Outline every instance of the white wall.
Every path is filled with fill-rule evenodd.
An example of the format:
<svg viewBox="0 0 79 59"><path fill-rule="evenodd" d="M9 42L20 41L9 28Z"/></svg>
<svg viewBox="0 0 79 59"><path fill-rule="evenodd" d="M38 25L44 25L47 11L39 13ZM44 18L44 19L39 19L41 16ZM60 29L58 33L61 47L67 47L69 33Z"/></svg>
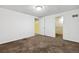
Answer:
<svg viewBox="0 0 79 59"><path fill-rule="evenodd" d="M64 13L63 17L64 15L64 19L63 30L63 36L64 34L63 38L67 40L78 42L79 42L79 16L77 18L73 18L72 15L74 14L78 14L79 15L79 10L74 10L66 13Z"/></svg>
<svg viewBox="0 0 79 59"><path fill-rule="evenodd" d="M0 8L0 44L3 43L4 43L12 41L19 39L28 37L33 36L34 36L34 16L29 16L31 15L24 14L17 12L5 9Z"/></svg>
<svg viewBox="0 0 79 59"><path fill-rule="evenodd" d="M79 17L75 18L72 17L73 14L78 14L79 16L79 9L75 9L77 10L72 10L70 11L57 14L48 16L45 16L45 24L46 22L45 27L45 35L50 36L54 35L52 36L55 37L55 17L59 16L63 16L64 17L63 28L63 39L72 41L79 42ZM43 32L43 28L42 30L43 25L42 28L40 25L41 31L42 32ZM42 23L42 18L40 19L41 21ZM41 32L41 34L42 34L42 33Z"/></svg>

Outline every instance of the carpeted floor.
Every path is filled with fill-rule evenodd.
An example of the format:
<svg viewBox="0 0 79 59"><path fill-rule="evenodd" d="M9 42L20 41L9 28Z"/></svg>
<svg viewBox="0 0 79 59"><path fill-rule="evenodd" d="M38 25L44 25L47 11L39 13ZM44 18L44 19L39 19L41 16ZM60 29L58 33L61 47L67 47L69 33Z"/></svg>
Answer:
<svg viewBox="0 0 79 59"><path fill-rule="evenodd" d="M65 41L65 40L61 42L63 44L61 46L57 44L56 43L57 39L56 41L55 38L50 37L41 35L37 35L33 37L32 37L19 40L16 41L3 44L0 45L0 52L3 53L78 53L79 51L79 43L77 43L69 41Z"/></svg>

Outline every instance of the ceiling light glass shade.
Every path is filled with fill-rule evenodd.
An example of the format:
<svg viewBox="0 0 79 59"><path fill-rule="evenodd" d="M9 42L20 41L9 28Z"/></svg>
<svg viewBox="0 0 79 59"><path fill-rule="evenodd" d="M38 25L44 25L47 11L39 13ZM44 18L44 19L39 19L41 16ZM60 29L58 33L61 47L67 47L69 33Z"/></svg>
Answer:
<svg viewBox="0 0 79 59"><path fill-rule="evenodd" d="M35 8L39 11L43 8L40 7Z"/></svg>
<svg viewBox="0 0 79 59"><path fill-rule="evenodd" d="M43 6L35 6L35 8L37 11L41 11L43 8Z"/></svg>

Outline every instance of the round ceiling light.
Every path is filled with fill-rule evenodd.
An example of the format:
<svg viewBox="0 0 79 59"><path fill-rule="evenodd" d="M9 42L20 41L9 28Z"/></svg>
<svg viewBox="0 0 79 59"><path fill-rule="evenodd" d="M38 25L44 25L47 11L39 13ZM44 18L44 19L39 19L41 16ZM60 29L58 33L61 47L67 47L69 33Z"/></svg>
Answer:
<svg viewBox="0 0 79 59"><path fill-rule="evenodd" d="M35 6L36 10L38 11L42 10L43 6Z"/></svg>

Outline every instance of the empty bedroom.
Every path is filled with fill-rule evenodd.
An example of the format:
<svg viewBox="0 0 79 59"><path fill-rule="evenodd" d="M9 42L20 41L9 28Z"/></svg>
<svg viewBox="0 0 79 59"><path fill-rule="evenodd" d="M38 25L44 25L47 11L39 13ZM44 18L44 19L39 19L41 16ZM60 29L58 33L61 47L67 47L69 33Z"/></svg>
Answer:
<svg viewBox="0 0 79 59"><path fill-rule="evenodd" d="M79 53L79 5L0 5L0 53Z"/></svg>

